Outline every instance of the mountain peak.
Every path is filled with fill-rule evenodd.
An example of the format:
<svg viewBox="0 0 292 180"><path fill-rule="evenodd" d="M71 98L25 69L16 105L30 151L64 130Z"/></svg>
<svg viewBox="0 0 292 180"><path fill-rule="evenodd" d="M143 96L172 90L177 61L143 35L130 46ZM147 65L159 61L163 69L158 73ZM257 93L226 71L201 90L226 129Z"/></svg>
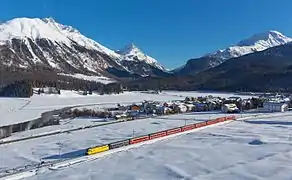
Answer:
<svg viewBox="0 0 292 180"><path fill-rule="evenodd" d="M2 62L8 66L16 66L22 68L29 68L43 64L50 69L65 72L75 73L78 72L93 74L108 73L109 70L114 74L117 72L124 72L132 74L147 75L155 75L163 72L157 71L157 69L164 70L164 68L154 59L146 55L133 43L126 46L119 54L103 46L97 42L83 35L76 29L71 26L61 24L55 21L51 16L47 18L16 18L0 24L0 52L6 52L2 55L8 55L4 58L10 63Z"/></svg>
<svg viewBox="0 0 292 180"><path fill-rule="evenodd" d="M277 31L271 30L265 32L256 34L248 38L241 41L236 45L235 46L231 46L225 49L217 51L213 53L208 54L204 57L212 57L223 61L231 58L238 57L248 54L260 51L276 46L282 45L291 42L292 40L292 39L288 37ZM213 65L210 65L213 67L219 64L218 63L218 62ZM219 65L221 62L220 60Z"/></svg>
<svg viewBox="0 0 292 180"><path fill-rule="evenodd" d="M123 60L130 61L137 61L146 62L146 63L158 68L162 70L166 70L157 62L157 60L147 55L141 50L132 42L133 43L131 43L127 45L123 48L122 49L117 51L117 53L123 56Z"/></svg>
<svg viewBox="0 0 292 180"><path fill-rule="evenodd" d="M287 43L291 41L292 41L292 39L287 37L281 33L277 31L271 30L265 32L256 34L247 39L243 40L238 43L238 46L250 46L255 45L259 43L264 46L270 47L271 46L279 45Z"/></svg>
<svg viewBox="0 0 292 180"><path fill-rule="evenodd" d="M5 41L10 40L14 38L21 39L29 38L34 39L44 38L66 43L69 43L69 40L59 31L54 27L50 25L49 20L50 22L53 20L49 19L43 20L44 19L34 18L15 18L0 25L0 41Z"/></svg>
<svg viewBox="0 0 292 180"><path fill-rule="evenodd" d="M113 51L101 45L93 40L88 38L83 35L76 29L71 26L61 24L57 22L51 17L42 19L38 18L27 18L23 17L21 18L16 18L1 24L0 25L0 44L7 41L11 41L13 38L18 39L27 40L27 38L35 40L36 39L47 39L53 41L51 42L56 42L60 43L65 44L69 47L72 45L73 41L81 46L91 49L97 50L106 54L114 58L114 59L118 59L120 56Z"/></svg>
<svg viewBox="0 0 292 180"><path fill-rule="evenodd" d="M130 49L134 49L139 48L132 42L125 47L128 47Z"/></svg>
<svg viewBox="0 0 292 180"><path fill-rule="evenodd" d="M48 18L43 18L42 20L47 23L51 22L52 23L56 23L55 19L52 17L46 17Z"/></svg>
<svg viewBox="0 0 292 180"><path fill-rule="evenodd" d="M121 49L117 51L118 53L122 55L133 54L144 54L133 42L131 43L130 43L126 45Z"/></svg>

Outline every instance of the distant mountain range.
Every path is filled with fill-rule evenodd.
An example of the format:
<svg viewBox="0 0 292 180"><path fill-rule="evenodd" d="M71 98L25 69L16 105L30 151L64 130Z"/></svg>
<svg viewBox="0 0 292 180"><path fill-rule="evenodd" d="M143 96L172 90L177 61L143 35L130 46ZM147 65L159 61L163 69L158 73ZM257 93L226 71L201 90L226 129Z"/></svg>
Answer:
<svg viewBox="0 0 292 180"><path fill-rule="evenodd" d="M83 35L77 30L70 26L63 25L50 18L41 19L35 18L17 18L0 25L0 65L19 71L40 71L44 70L51 71L58 73L73 74L77 73L87 75L104 76L113 78L118 77L154 76L164 74L165 70L155 59L148 56L132 44L121 51L116 52L107 48Z"/></svg>
<svg viewBox="0 0 292 180"><path fill-rule="evenodd" d="M54 80L58 76L78 78L83 77L84 80L95 79L104 79L100 82L106 82L120 81L136 88L145 87L149 88L153 87L157 88L174 89L217 89L224 90L224 88L232 90L245 89L267 89L271 86L279 88L289 88L286 80L292 76L292 62L292 39L276 31L269 31L255 35L225 49L210 53L195 59L191 59L184 65L172 71L167 71L157 60L142 52L137 46L132 43L119 50L111 50L91 39L83 35L76 29L72 27L58 23L53 18L38 19L40 18L17 18L10 21L0 24L0 71L4 72L6 78L10 78L14 80L27 77L37 77L42 78L41 74L46 74L46 79L50 74L54 74ZM110 78L105 81L104 78Z"/></svg>
<svg viewBox="0 0 292 180"><path fill-rule="evenodd" d="M231 91L257 91L264 92L268 91L279 92L279 91L292 92L292 43L288 43L283 45L272 47L265 50L229 59L217 66L197 73L192 75L178 75L174 74L167 77L149 77L129 82L127 85L131 90L143 89L157 89L180 90L208 90Z"/></svg>
<svg viewBox="0 0 292 180"><path fill-rule="evenodd" d="M275 31L268 31L263 33L255 35L247 39L240 41L237 45L229 47L225 49L216 51L217 52L210 53L202 57L194 59L191 59L183 66L172 71L180 75L193 75L204 70L215 67L221 64L227 60L233 58L240 57L244 55L261 51L265 50L269 48L285 44L291 42L292 40L291 38L285 36L279 32Z"/></svg>

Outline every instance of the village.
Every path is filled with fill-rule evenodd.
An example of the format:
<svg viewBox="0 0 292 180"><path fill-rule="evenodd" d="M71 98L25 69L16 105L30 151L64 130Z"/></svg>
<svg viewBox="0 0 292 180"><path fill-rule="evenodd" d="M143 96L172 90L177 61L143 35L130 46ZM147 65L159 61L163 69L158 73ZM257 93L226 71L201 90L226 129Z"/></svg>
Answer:
<svg viewBox="0 0 292 180"><path fill-rule="evenodd" d="M199 112L207 112L205 111L220 113L240 113L257 112L261 113L282 112L289 111L292 106L292 98L287 96L281 95L275 94L277 95L262 95L259 97L255 97L244 99L240 97L233 96L228 98L216 97L211 95L204 97L187 97L183 100L175 100L167 102L155 101L145 101L128 105L117 104L116 107L106 108L102 110L97 110L89 108L78 108L72 109L65 113L75 118L78 117L91 117L111 119L125 119L125 120L141 118L145 118L153 116L158 116L176 114L182 113Z"/></svg>

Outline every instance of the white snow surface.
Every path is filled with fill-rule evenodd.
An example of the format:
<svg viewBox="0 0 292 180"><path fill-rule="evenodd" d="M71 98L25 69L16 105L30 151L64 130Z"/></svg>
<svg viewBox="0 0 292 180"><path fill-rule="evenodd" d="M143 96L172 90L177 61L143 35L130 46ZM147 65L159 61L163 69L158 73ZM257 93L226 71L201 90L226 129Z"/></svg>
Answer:
<svg viewBox="0 0 292 180"><path fill-rule="evenodd" d="M135 149L131 149L100 158L96 160L56 171L47 172L28 179L102 179L113 180L117 179L122 180L136 179L159 180L171 180L184 179L193 180L197 179L208 180L214 179L231 180L244 180L248 179L253 180L273 180L275 179L288 180L292 179L292 137L291 139L292 122L290 117L272 118L268 118L243 121L238 121L218 126L203 129L199 131L150 144L145 145Z"/></svg>
<svg viewBox="0 0 292 180"><path fill-rule="evenodd" d="M223 95L226 97L234 96L234 93L211 93L189 92L164 91L163 93L158 95L154 94L149 94L137 92L124 92L123 94L109 95L99 95L95 94L86 96L79 95L78 92L72 91L68 91L62 90L60 95L35 95L30 98L23 99L19 98L0 98L0 114L1 112L0 126L2 126L19 123L38 118L45 112L70 106L85 105L99 104L100 107L107 106L110 102L114 107L117 103L132 102L140 102L144 100L164 101L177 100L183 100L185 97L190 95L195 96L204 96L210 94L214 96Z"/></svg>
<svg viewBox="0 0 292 180"><path fill-rule="evenodd" d="M77 73L75 74L71 74L59 73L59 75L66 76L70 76L78 79L82 79L85 80L98 82L103 84L107 84L115 82L115 81L116 80L112 79L102 76L93 76L93 75L91 76Z"/></svg>
<svg viewBox="0 0 292 180"><path fill-rule="evenodd" d="M165 96L150 94L145 94L137 92L124 92L123 94L107 95L99 95L95 94L86 96L79 95L77 91L65 91L61 90L61 95L54 94L50 95L35 95L30 98L25 99L9 98L0 98L0 111L1 113L0 126L3 126L23 122L34 119L40 117L42 113L49 111L66 107L81 105L86 105L99 104L101 108L111 102L115 107L117 103L130 102L140 102L144 100L160 100L160 101L172 99L183 99L173 96Z"/></svg>
<svg viewBox="0 0 292 180"><path fill-rule="evenodd" d="M56 42L63 43L70 47L73 41L80 45L85 47L91 49L97 50L106 54L114 58L120 58L120 55L109 49L101 45L93 40L88 38L83 35L77 30L70 26L63 25L56 22L54 19L50 18L38 19L40 18L15 18L0 25L0 43L4 43L14 38L26 40L27 38L31 38L33 40L43 38L51 40L52 42Z"/></svg>
<svg viewBox="0 0 292 180"><path fill-rule="evenodd" d="M211 95L214 97L220 97L224 98L233 97L250 98L255 97L257 96L245 95L239 95L235 93L225 92L217 92L199 91L162 91L161 95L173 96L180 97L201 97L201 96L203 97Z"/></svg>
<svg viewBox="0 0 292 180"><path fill-rule="evenodd" d="M160 117L144 119L98 127L74 132L45 137L19 142L8 144L0 145L0 154L6 156L0 156L0 162L6 162L4 163L0 163L0 171L2 167L4 169L27 165L33 163L40 162L40 159L48 160L69 159L77 157L85 153L85 149L89 147L108 143L126 139L133 136L138 136L176 127L182 126L193 123L209 120L211 118L222 117L226 115L219 113L190 113L190 114L167 116L168 117ZM34 130L21 133L28 136L35 131Z"/></svg>
<svg viewBox="0 0 292 180"><path fill-rule="evenodd" d="M240 41L237 45L229 47L225 49L217 51L213 53L208 54L205 56L209 56L218 58L224 60L232 58L238 57L255 52L262 51L269 48L285 44L291 42L292 40L291 38L287 37L281 33L276 31L268 31L266 32L254 35L251 37L247 39Z"/></svg>
<svg viewBox="0 0 292 180"><path fill-rule="evenodd" d="M69 47L72 47L72 44L75 43L88 49L93 49L108 55L114 59L119 65L121 60L134 60L133 57L138 57L138 61L143 61L156 67L162 70L165 70L162 65L161 65L153 58L144 54L144 53L135 46L127 46L127 49L119 54L114 51L83 35L76 29L70 26L65 25L58 23L52 18L46 18L42 19L38 18L16 18L11 20L4 23L0 24L0 44L7 44L14 38L23 40L28 46L30 48L28 37L33 41L37 39L47 39L55 43L61 44L65 44ZM33 61L40 61L38 57L34 53L31 49L29 49L31 53L33 57ZM92 70L92 67L95 65L93 61L92 64L87 65L87 63L84 64L88 70ZM49 55L47 58L49 63L52 67L57 67L56 63L50 61ZM87 57L80 57L81 59L86 60ZM75 65L69 62L73 66Z"/></svg>
<svg viewBox="0 0 292 180"><path fill-rule="evenodd" d="M40 19L36 18L35 19L25 18L18 18L7 22L0 25L0 41L5 41L10 40L13 38L26 38L28 37L33 39L44 38L66 43L66 44L70 44L70 40L59 31L55 28L48 24L44 21Z"/></svg>
<svg viewBox="0 0 292 180"><path fill-rule="evenodd" d="M156 67L161 70L166 71L164 67L160 64L159 64L157 60L149 56L144 53L136 46L132 43L126 46L122 49L116 52L122 56L122 60L131 61L143 61L147 63Z"/></svg>

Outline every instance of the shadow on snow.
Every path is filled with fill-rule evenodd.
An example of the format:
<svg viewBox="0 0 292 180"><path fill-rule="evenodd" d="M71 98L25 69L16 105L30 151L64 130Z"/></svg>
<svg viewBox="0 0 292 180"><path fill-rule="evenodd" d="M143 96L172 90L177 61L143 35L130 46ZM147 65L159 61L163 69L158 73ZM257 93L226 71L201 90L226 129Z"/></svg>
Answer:
<svg viewBox="0 0 292 180"><path fill-rule="evenodd" d="M244 121L244 122L252 124L261 124L276 125L292 125L292 122L282 121Z"/></svg>
<svg viewBox="0 0 292 180"><path fill-rule="evenodd" d="M80 149L82 150L78 150L66 153L55 155L50 156L43 158L44 160L59 159L71 159L81 157L85 155L86 154L86 150L88 149Z"/></svg>

